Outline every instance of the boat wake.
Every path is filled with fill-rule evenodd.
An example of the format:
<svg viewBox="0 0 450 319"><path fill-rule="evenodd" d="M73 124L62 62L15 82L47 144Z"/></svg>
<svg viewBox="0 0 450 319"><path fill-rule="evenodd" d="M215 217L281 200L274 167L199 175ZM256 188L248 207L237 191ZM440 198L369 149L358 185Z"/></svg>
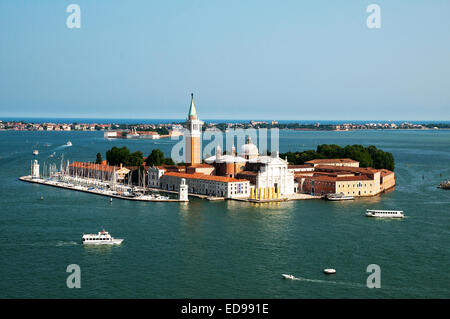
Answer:
<svg viewBox="0 0 450 319"><path fill-rule="evenodd" d="M57 247L66 246L73 246L78 245L80 244L74 241L58 241L56 244Z"/></svg>
<svg viewBox="0 0 450 319"><path fill-rule="evenodd" d="M52 242L44 242L24 243L14 243L8 244L10 243L4 244L0 244L0 247L7 247L22 246L41 247L45 247L52 246L56 247L69 246L75 246L80 244L74 241L54 241Z"/></svg>
<svg viewBox="0 0 450 319"><path fill-rule="evenodd" d="M338 285L356 288L365 288L366 286L361 284L348 282L342 282L330 280L311 279L302 277L294 277L292 280L307 282L310 282L324 284Z"/></svg>

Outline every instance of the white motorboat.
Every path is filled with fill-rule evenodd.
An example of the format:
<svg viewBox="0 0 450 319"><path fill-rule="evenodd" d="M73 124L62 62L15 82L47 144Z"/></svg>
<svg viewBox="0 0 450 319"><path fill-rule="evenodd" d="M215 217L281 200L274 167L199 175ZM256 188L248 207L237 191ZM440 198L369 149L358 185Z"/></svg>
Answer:
<svg viewBox="0 0 450 319"><path fill-rule="evenodd" d="M69 141L64 145L67 146L72 146L72 145L71 141Z"/></svg>
<svg viewBox="0 0 450 319"><path fill-rule="evenodd" d="M283 278L286 279L294 280L296 278L292 275L284 274L282 274Z"/></svg>
<svg viewBox="0 0 450 319"><path fill-rule="evenodd" d="M339 193L337 194L327 194L326 199L332 201L352 200L356 199L354 197L349 195L345 195L344 193Z"/></svg>
<svg viewBox="0 0 450 319"><path fill-rule="evenodd" d="M367 209L366 212L366 217L370 217L389 218L403 218L404 216L403 211L398 210L373 210Z"/></svg>
<svg viewBox="0 0 450 319"><path fill-rule="evenodd" d="M326 274L335 274L336 272L336 270L331 268L327 268L329 269L324 269L323 273L324 272Z"/></svg>
<svg viewBox="0 0 450 319"><path fill-rule="evenodd" d="M33 155L38 155L39 153L39 151L37 150L33 150Z"/></svg>
<svg viewBox="0 0 450 319"><path fill-rule="evenodd" d="M124 239L117 239L111 236L107 231L103 230L99 232L97 233L99 234L83 234L82 239L83 244L88 245L118 245L122 243Z"/></svg>

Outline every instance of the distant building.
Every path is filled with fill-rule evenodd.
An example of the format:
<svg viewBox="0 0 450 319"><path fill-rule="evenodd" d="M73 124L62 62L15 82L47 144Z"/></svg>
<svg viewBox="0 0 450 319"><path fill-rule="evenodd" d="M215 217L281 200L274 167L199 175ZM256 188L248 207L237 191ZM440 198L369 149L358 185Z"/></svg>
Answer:
<svg viewBox="0 0 450 319"><path fill-rule="evenodd" d="M157 132L151 131L138 131L137 134L139 134L139 138L150 139L159 139L160 137L160 136Z"/></svg>

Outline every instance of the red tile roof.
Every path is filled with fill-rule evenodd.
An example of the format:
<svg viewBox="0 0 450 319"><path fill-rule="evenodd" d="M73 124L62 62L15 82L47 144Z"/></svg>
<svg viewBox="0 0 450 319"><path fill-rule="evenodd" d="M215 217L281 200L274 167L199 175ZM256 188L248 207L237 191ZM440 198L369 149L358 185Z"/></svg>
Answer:
<svg viewBox="0 0 450 319"><path fill-rule="evenodd" d="M119 167L102 164L98 164L86 162L74 162L69 164L69 167L79 168L86 169L102 171L113 172L115 168L116 171L120 169Z"/></svg>

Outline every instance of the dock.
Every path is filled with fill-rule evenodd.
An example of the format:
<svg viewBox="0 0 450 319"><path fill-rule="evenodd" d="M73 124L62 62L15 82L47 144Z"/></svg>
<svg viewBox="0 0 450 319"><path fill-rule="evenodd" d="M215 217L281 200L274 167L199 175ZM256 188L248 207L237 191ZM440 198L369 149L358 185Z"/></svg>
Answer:
<svg viewBox="0 0 450 319"><path fill-rule="evenodd" d="M55 187L65 189L82 192L118 199L135 201L140 202L188 202L183 200L175 199L141 199L130 197L112 194L107 194L99 192L94 190L84 189L79 189L72 186L65 185L61 182L51 181L40 179L34 179L30 175L26 176L19 177L19 180L26 182L38 184Z"/></svg>

